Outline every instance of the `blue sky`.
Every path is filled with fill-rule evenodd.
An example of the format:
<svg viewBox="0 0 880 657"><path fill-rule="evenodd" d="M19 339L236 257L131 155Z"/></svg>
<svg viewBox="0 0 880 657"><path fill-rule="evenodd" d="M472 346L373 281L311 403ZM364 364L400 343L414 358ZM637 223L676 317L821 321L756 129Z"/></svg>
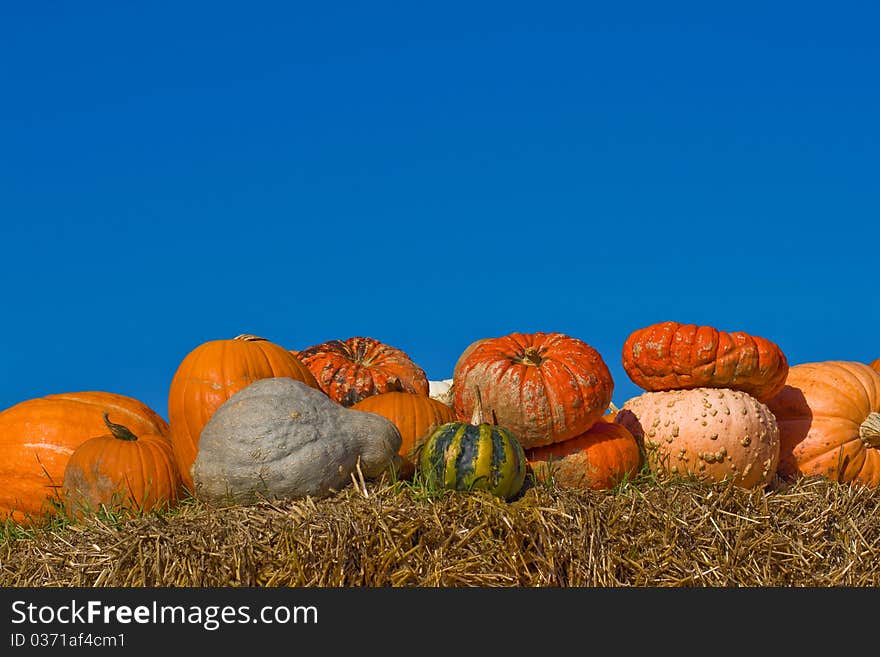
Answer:
<svg viewBox="0 0 880 657"><path fill-rule="evenodd" d="M880 43L875 36L880 13L873 3L548 3L377 3L31 2L5 5L0 25L0 220L5 309L0 327L0 409L39 395L102 389L139 398L167 418L167 389L181 358L201 342L253 332L295 350L334 338L368 335L406 350L433 379L448 378L459 354L472 340L519 331L561 331L599 349L615 379L615 404L640 393L621 368L621 347L630 331L666 319L749 332L778 342L792 363L831 359L870 361L880 356L877 249L880 227Z"/></svg>

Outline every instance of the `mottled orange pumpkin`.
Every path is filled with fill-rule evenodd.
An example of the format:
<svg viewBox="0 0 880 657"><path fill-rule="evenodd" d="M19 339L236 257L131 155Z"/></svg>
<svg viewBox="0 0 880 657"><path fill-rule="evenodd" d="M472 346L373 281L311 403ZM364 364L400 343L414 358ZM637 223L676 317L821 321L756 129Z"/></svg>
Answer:
<svg viewBox="0 0 880 657"><path fill-rule="evenodd" d="M416 460L415 453L424 440L437 426L456 420L454 409L440 401L418 393L392 391L366 397L351 407L351 409L379 414L388 419L397 427L402 439L399 454L403 461L400 474L401 478L409 478L414 472Z"/></svg>
<svg viewBox="0 0 880 657"><path fill-rule="evenodd" d="M107 433L102 414L110 413L138 433L159 435L170 441L168 423L144 403L125 395L99 391L88 391L50 395L21 402L0 412L0 482L0 520L9 518L24 524L41 523L61 502L61 490L66 465L72 453L86 440Z"/></svg>
<svg viewBox="0 0 880 657"><path fill-rule="evenodd" d="M166 436L153 434L136 435L124 426L110 421L106 412L103 417L109 433L91 438L77 447L71 455L65 468L62 486L62 496L66 510L70 515L79 517L97 512L103 507L115 511L127 510L141 513L170 508L178 499L180 479L171 444Z"/></svg>
<svg viewBox="0 0 880 657"><path fill-rule="evenodd" d="M408 392L428 395L429 385L426 373L404 351L373 338L356 336L343 340L332 340L300 350L298 356L312 373L323 391L332 399L349 408L368 396L393 391Z"/></svg>
<svg viewBox="0 0 880 657"><path fill-rule="evenodd" d="M600 490L612 488L628 478L637 474L641 464L641 452L635 437L623 426L607 420L607 414L582 435L558 443L526 450L526 456L536 481L551 481L557 486Z"/></svg>
<svg viewBox="0 0 880 657"><path fill-rule="evenodd" d="M859 482L875 488L880 482L880 373L864 363L845 361L824 361L798 364L790 368L784 389L766 404L776 417L780 429L781 449L779 472L781 476L822 475L840 483Z"/></svg>
<svg viewBox="0 0 880 657"><path fill-rule="evenodd" d="M779 430L776 420L768 407L743 391L720 388L694 388L696 389L646 392L625 402L614 421L626 427L643 447L648 467L656 474L691 476L707 482L731 481L742 489L769 485L777 471L780 452Z"/></svg>
<svg viewBox="0 0 880 657"><path fill-rule="evenodd" d="M474 389L480 388L486 415L515 434L525 449L560 442L582 434L598 421L610 404L613 391L613 379L607 366L598 352L582 340L557 332L549 333L537 332L532 334L514 333L501 337L481 339L467 348L458 361L453 374L453 406L458 419L465 421L473 414L475 403Z"/></svg>
<svg viewBox="0 0 880 657"><path fill-rule="evenodd" d="M623 368L634 383L647 391L659 391L710 387L742 390L762 402L780 392L788 369L786 356L778 345L766 339L741 332L724 332L711 327L667 321L651 325L632 332L625 341L622 354Z"/></svg>
<svg viewBox="0 0 880 657"><path fill-rule="evenodd" d="M453 368L453 381L455 376L462 366L468 359L472 351L478 347L483 342L487 340L491 340L494 338L483 338L474 341L467 345L458 358Z"/></svg>
<svg viewBox="0 0 880 657"><path fill-rule="evenodd" d="M275 343L257 336L243 334L233 338L208 341L199 345L186 355L175 372L169 390L168 409L172 443L182 485L191 492L193 484L190 469L196 457L200 433L217 408L238 391L257 380L275 377L288 377L318 389L318 385L308 368L290 351Z"/></svg>

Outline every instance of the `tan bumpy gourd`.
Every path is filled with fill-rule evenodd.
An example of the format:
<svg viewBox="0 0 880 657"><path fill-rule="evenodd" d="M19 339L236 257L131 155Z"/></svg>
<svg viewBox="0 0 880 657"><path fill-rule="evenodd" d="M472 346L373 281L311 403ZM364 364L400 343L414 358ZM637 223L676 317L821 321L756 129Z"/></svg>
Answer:
<svg viewBox="0 0 880 657"><path fill-rule="evenodd" d="M723 388L698 388L689 390L647 392L625 402L614 420L628 429L643 445L647 462L652 472L676 475L689 475L711 482L731 481L742 488L753 488L769 484L776 473L780 454L779 430L776 419L767 406L745 392Z"/></svg>

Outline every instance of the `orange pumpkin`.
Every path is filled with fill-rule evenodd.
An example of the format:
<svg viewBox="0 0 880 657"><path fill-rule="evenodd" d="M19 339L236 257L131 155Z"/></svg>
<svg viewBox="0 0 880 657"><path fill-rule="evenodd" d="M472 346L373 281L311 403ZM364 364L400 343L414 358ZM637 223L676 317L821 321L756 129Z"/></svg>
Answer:
<svg viewBox="0 0 880 657"><path fill-rule="evenodd" d="M777 471L780 452L779 428L773 415L766 405L742 391L720 388L697 388L685 390L646 392L625 402L614 421L626 427L643 447L648 466L655 473L690 476L709 482L731 481L744 489L769 485Z"/></svg>
<svg viewBox="0 0 880 657"><path fill-rule="evenodd" d="M144 512L168 508L177 501L180 480L171 444L166 436L153 434L137 436L124 426L110 422L108 413L104 413L104 421L110 433L90 438L77 447L69 459L65 468L62 486L62 497L68 513L78 517L98 511L103 506L114 511L125 510Z"/></svg>
<svg viewBox="0 0 880 657"><path fill-rule="evenodd" d="M609 422L613 422L617 415L619 411L618 407L611 402L607 411L602 417L602 419Z"/></svg>
<svg viewBox="0 0 880 657"><path fill-rule="evenodd" d="M323 391L332 399L349 408L368 396L393 391L410 392L428 396L429 388L427 374L403 350L383 343L373 338L357 336L342 340L332 340L300 350L298 356L312 373Z"/></svg>
<svg viewBox="0 0 880 657"><path fill-rule="evenodd" d="M456 417L452 408L438 400L418 393L391 391L366 397L351 407L351 409L379 414L388 419L397 427L402 439L399 453L403 461L400 475L404 478L408 478L414 473L415 463L415 452L432 430L443 424L454 421Z"/></svg>
<svg viewBox="0 0 880 657"><path fill-rule="evenodd" d="M458 419L465 421L473 415L475 403L474 390L479 387L486 415L512 432L526 449L564 441L584 433L598 421L610 404L613 390L613 379L607 366L597 351L581 340L558 332L549 333L537 332L532 334L514 333L501 337L481 339L469 346L459 358L453 374L453 405Z"/></svg>
<svg viewBox="0 0 880 657"><path fill-rule="evenodd" d="M626 478L637 474L641 463L641 453L636 439L625 427L607 420L603 418L580 436L558 443L526 450L526 456L536 480L544 482L552 480L558 486L599 490L614 488Z"/></svg>
<svg viewBox="0 0 880 657"><path fill-rule="evenodd" d="M667 321L651 325L631 333L624 343L622 355L623 368L634 383L647 391L658 391L709 387L741 390L763 402L778 393L782 388L788 368L786 356L774 342L742 332L724 332L711 327Z"/></svg>
<svg viewBox="0 0 880 657"><path fill-rule="evenodd" d="M822 475L840 483L859 482L875 488L880 482L880 372L863 363L847 361L824 361L798 364L790 368L784 389L774 398L768 401L768 406L775 415L780 428L781 450L779 470L781 476Z"/></svg>
<svg viewBox="0 0 880 657"><path fill-rule="evenodd" d="M61 503L61 491L65 468L71 455L84 441L107 432L102 414L110 413L138 433L159 435L170 441L168 423L144 403L125 395L99 391L88 391L50 395L21 402L0 412L0 482L0 520L9 518L24 524L39 523Z"/></svg>
<svg viewBox="0 0 880 657"><path fill-rule="evenodd" d="M257 336L243 334L233 338L213 340L200 344L186 355L176 370L169 388L168 408L173 450L183 486L192 492L193 484L190 470L197 454L199 435L217 408L238 391L257 380L275 377L288 377L318 389L318 385L308 368L292 353L278 344Z"/></svg>
<svg viewBox="0 0 880 657"><path fill-rule="evenodd" d="M879 372L880 372L880 358L878 358L870 363L870 367Z"/></svg>

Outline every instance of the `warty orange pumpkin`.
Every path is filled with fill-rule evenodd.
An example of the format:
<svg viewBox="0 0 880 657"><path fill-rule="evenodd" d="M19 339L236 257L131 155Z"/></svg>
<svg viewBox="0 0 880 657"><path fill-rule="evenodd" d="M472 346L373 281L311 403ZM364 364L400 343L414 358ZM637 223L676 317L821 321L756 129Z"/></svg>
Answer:
<svg viewBox="0 0 880 657"><path fill-rule="evenodd" d="M647 392L626 401L613 420L628 429L642 445L650 471L658 474L691 476L704 481L719 482L730 480L739 487L751 488L769 485L777 471L780 453L779 429L775 418L767 406L743 391L720 388L697 388L693 389Z"/></svg>
<svg viewBox="0 0 880 657"><path fill-rule="evenodd" d="M779 392L783 386L788 367L787 358L779 346L769 340L742 332L724 332L712 327L664 321L633 331L623 344L622 359L623 368L634 383L646 391L657 391L711 387L741 390L761 401L765 401Z"/></svg>

